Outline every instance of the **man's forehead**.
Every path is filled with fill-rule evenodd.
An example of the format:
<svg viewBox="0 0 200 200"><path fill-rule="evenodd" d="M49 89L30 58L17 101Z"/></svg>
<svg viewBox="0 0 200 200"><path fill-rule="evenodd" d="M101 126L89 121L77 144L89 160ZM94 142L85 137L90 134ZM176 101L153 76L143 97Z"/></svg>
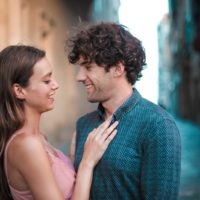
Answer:
<svg viewBox="0 0 200 200"><path fill-rule="evenodd" d="M80 56L78 61L77 62L78 65L82 66L88 64L89 64L88 59L87 59L82 56Z"/></svg>

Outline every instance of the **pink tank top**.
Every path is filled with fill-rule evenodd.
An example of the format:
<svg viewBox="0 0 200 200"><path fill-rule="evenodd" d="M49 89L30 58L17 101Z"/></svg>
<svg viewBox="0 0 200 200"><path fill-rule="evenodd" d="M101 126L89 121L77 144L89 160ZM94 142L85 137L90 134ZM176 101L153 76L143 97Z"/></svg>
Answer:
<svg viewBox="0 0 200 200"><path fill-rule="evenodd" d="M70 159L65 156L62 152L55 148L51 146L55 152L55 154L49 151L46 145L46 151L49 158L51 162L52 172L56 180L57 184L61 191L64 195L66 200L70 199L72 194L73 189L75 180L75 173L73 165ZM9 184L9 181L7 173L7 150L10 143L18 134L14 134L9 140L6 146L5 151L5 171L7 178L10 190L14 200L33 200L33 195L32 197L31 191L20 191L16 189ZM49 143L46 144L50 145Z"/></svg>

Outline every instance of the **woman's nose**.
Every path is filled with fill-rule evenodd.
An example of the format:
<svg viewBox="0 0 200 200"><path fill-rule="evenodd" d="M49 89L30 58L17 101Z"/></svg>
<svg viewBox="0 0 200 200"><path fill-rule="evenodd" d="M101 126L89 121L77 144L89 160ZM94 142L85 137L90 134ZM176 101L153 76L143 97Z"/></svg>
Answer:
<svg viewBox="0 0 200 200"><path fill-rule="evenodd" d="M57 90L59 87L59 85L56 80L53 80L53 88L52 86L53 90Z"/></svg>

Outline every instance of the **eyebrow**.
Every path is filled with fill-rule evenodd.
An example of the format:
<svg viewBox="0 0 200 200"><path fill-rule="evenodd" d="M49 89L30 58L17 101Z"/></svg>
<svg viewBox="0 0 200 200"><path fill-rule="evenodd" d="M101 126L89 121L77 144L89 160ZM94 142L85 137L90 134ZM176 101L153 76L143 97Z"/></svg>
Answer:
<svg viewBox="0 0 200 200"><path fill-rule="evenodd" d="M89 62L85 60L85 61L82 62L78 65L82 65L89 64Z"/></svg>
<svg viewBox="0 0 200 200"><path fill-rule="evenodd" d="M43 78L48 77L50 77L52 74L52 72L50 72L46 74L43 76Z"/></svg>

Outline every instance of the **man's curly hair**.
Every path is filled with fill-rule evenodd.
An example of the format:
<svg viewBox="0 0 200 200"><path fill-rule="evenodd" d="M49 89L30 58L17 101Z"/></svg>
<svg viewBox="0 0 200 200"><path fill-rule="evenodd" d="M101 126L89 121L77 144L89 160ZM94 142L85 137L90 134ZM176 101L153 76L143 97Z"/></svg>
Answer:
<svg viewBox="0 0 200 200"><path fill-rule="evenodd" d="M140 40L135 37L127 30L125 26L115 23L103 22L96 25L93 25L88 28L82 30L75 36L69 39L67 44L70 48L70 53L69 51L68 58L70 63L74 64L78 62L81 55L87 63L94 62L100 66L105 68L108 72L110 68L120 62L125 66L126 76L129 83L134 84L142 76L141 71L143 70L143 66L146 65L146 59L145 52L143 48Z"/></svg>

